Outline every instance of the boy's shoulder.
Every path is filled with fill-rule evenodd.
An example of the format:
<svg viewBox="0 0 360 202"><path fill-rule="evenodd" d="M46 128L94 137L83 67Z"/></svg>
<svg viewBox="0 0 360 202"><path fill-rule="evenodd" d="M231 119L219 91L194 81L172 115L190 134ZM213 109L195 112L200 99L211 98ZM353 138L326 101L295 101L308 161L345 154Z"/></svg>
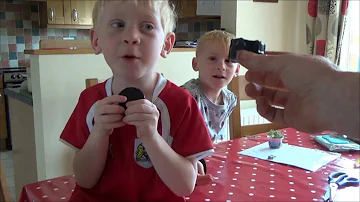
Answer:
<svg viewBox="0 0 360 202"><path fill-rule="evenodd" d="M97 101L103 99L105 96L106 98L106 89L105 84L106 86L107 81L106 81L99 83L92 86L84 89L80 94L79 101L79 103L89 105L91 106L92 105Z"/></svg>
<svg viewBox="0 0 360 202"><path fill-rule="evenodd" d="M199 80L197 79L191 78L193 79L188 80L187 82L180 86L181 88L190 89L196 88L198 86Z"/></svg>
<svg viewBox="0 0 360 202"><path fill-rule="evenodd" d="M194 78L187 81L187 82L182 85L181 84L181 88L186 89L192 96L196 96L196 94L197 94L199 90L198 86L199 84L199 80Z"/></svg>
<svg viewBox="0 0 360 202"><path fill-rule="evenodd" d="M233 92L225 88L222 89L222 90L225 96L226 97L234 99L238 98L237 97Z"/></svg>
<svg viewBox="0 0 360 202"><path fill-rule="evenodd" d="M163 92L164 93L161 93L159 97L162 98L162 97L167 98L172 98L176 103L178 102L182 102L186 100L192 100L193 98L191 94L182 86L178 86L170 81L168 80L167 79L167 84Z"/></svg>

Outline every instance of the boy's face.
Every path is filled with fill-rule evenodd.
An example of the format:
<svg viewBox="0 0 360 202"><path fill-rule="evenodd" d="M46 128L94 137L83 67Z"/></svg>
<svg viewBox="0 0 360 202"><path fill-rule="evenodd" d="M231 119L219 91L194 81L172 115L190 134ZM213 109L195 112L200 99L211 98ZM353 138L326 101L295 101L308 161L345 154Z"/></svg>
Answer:
<svg viewBox="0 0 360 202"><path fill-rule="evenodd" d="M125 77L132 79L137 79L152 73L160 55L165 58L173 46L175 38L173 33L169 34L165 36L161 22L161 17L159 11L155 11L144 3L138 1L137 5L132 1L109 1L105 6L99 20L99 26L91 31L91 40L96 54L103 53L106 61L113 71L114 76Z"/></svg>
<svg viewBox="0 0 360 202"><path fill-rule="evenodd" d="M193 68L195 71L199 71L199 78L202 84L204 84L209 88L218 90L222 88L230 83L235 74L238 74L240 65L229 62L228 57L229 51L227 47L223 44L219 42L208 40L210 41L206 41L199 52L197 57L193 59Z"/></svg>

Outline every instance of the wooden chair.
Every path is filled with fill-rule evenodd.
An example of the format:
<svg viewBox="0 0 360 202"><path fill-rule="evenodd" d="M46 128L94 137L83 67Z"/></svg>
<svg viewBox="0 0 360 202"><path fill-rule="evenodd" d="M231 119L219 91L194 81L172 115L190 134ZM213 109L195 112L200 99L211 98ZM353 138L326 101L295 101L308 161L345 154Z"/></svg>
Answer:
<svg viewBox="0 0 360 202"><path fill-rule="evenodd" d="M8 202L12 201L12 199L10 193L8 189L8 187L3 166L4 165L0 164L0 201L3 201Z"/></svg>
<svg viewBox="0 0 360 202"><path fill-rule="evenodd" d="M88 88L99 83L99 79L95 78L88 78L90 79L86 79L85 84L86 82L86 88Z"/></svg>
<svg viewBox="0 0 360 202"><path fill-rule="evenodd" d="M229 123L230 129L230 139L238 138L250 135L253 135L261 133L267 132L272 129L275 129L273 130L284 128L285 126L280 124L274 123L269 123L250 125L246 125L242 126L241 115L241 101L249 100L253 100L253 98L249 97L245 92L245 87L248 82L246 81L245 76L241 75L242 76L235 77L229 85L228 88L230 90L238 97L238 104L232 113L230 117Z"/></svg>
<svg viewBox="0 0 360 202"><path fill-rule="evenodd" d="M86 79L85 84L86 84L86 88L88 88L99 83L106 81L108 79L102 79L92 78L88 78L90 79Z"/></svg>

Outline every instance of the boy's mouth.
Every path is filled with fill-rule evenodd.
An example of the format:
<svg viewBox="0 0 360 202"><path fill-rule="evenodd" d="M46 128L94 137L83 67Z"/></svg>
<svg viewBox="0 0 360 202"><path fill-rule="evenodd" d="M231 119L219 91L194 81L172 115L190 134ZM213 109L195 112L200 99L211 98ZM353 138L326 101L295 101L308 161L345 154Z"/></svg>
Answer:
<svg viewBox="0 0 360 202"><path fill-rule="evenodd" d="M226 78L222 75L213 75L214 78L223 79L224 79Z"/></svg>
<svg viewBox="0 0 360 202"><path fill-rule="evenodd" d="M140 58L133 55L125 55L121 58L129 60L134 59L138 59Z"/></svg>

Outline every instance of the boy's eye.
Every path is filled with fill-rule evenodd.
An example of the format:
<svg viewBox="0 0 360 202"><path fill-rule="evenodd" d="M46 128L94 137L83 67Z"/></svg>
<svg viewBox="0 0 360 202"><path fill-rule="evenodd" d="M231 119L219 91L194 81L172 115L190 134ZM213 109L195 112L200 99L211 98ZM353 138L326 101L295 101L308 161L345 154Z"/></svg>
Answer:
<svg viewBox="0 0 360 202"><path fill-rule="evenodd" d="M215 58L217 57L211 56L210 55L209 60L213 61L217 59Z"/></svg>
<svg viewBox="0 0 360 202"><path fill-rule="evenodd" d="M145 29L150 30L154 29L154 26L151 24L146 23L148 24L143 24L141 27Z"/></svg>
<svg viewBox="0 0 360 202"><path fill-rule="evenodd" d="M120 28L124 27L124 23L122 22L115 22L117 23L112 23L111 26L116 28Z"/></svg>
<svg viewBox="0 0 360 202"><path fill-rule="evenodd" d="M230 62L230 60L229 59L225 59L226 64L227 63L231 63L232 64L232 62Z"/></svg>

